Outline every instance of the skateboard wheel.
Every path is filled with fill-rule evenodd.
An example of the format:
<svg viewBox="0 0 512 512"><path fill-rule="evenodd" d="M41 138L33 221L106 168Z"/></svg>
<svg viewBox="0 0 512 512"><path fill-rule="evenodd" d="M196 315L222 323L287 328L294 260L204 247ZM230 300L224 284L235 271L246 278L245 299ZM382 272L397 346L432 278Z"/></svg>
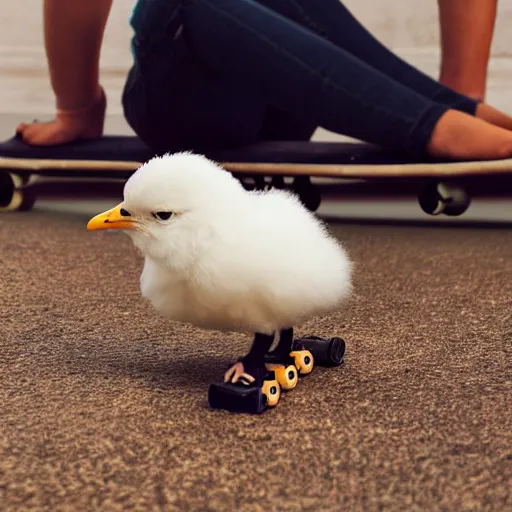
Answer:
<svg viewBox="0 0 512 512"><path fill-rule="evenodd" d="M459 216L466 212L470 204L470 199L466 192L463 188L453 184L449 184L441 182L434 182L426 185L422 192L418 198L419 203L423 211L430 215L437 215L444 214L448 216Z"/></svg>
<svg viewBox="0 0 512 512"><path fill-rule="evenodd" d="M24 186L28 180L27 178L14 173L0 173L0 212L28 211L32 208L36 200L35 195L27 189L19 188Z"/></svg>
<svg viewBox="0 0 512 512"><path fill-rule="evenodd" d="M297 368L293 365L274 365L270 364L266 366L270 370L274 371L275 377L278 383L282 389L286 391L291 390L295 388L298 382L298 373Z"/></svg>
<svg viewBox="0 0 512 512"><path fill-rule="evenodd" d="M255 189L259 191L263 191L267 190L268 186L266 182L265 177L259 175L254 177Z"/></svg>
<svg viewBox="0 0 512 512"><path fill-rule="evenodd" d="M319 207L321 203L321 198L320 194L315 186L311 182L309 176L302 176L295 178L292 187L292 191L297 195L304 206L310 211L315 212Z"/></svg>
<svg viewBox="0 0 512 512"><path fill-rule="evenodd" d="M263 385L261 390L263 394L266 398L266 405L269 407L275 407L280 399L281 393L281 389L279 383L275 378L271 380L264 380Z"/></svg>
<svg viewBox="0 0 512 512"><path fill-rule="evenodd" d="M275 189L282 190L286 189L286 184L283 176L274 176L271 181L271 187Z"/></svg>
<svg viewBox="0 0 512 512"><path fill-rule="evenodd" d="M254 179L250 177L246 178L245 177L241 177L239 178L238 178L245 190L250 191L254 190L255 188L255 184Z"/></svg>
<svg viewBox="0 0 512 512"><path fill-rule="evenodd" d="M295 351L290 353L290 355L294 360L297 368L300 375L304 375L309 374L313 370L314 364L314 358L312 354L309 350L304 350Z"/></svg>

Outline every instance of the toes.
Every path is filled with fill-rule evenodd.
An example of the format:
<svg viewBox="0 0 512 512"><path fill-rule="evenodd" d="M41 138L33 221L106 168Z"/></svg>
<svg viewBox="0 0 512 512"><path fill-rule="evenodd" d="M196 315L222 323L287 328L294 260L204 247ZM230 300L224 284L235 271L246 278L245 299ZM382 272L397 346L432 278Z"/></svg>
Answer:
<svg viewBox="0 0 512 512"><path fill-rule="evenodd" d="M231 381L233 384L237 383L244 372L243 365L240 369L240 366L237 366L233 377Z"/></svg>
<svg viewBox="0 0 512 512"><path fill-rule="evenodd" d="M16 135L22 138L23 142L32 142L35 136L37 137L38 132L39 124L29 123L20 123L16 129Z"/></svg>
<svg viewBox="0 0 512 512"><path fill-rule="evenodd" d="M236 379L237 369L239 367L240 363L237 363L231 367L225 374L224 378L224 382L232 381L230 380L232 379L234 375Z"/></svg>
<svg viewBox="0 0 512 512"><path fill-rule="evenodd" d="M241 378L246 383L251 384L255 382L255 378L249 374L245 372L245 369L242 363L239 362L234 365L225 373L224 378L224 383L229 382L235 385Z"/></svg>
<svg viewBox="0 0 512 512"><path fill-rule="evenodd" d="M247 373L244 372L238 377L243 379L250 384L252 384L254 383L256 379L252 376Z"/></svg>
<svg viewBox="0 0 512 512"><path fill-rule="evenodd" d="M225 383L229 381L230 381L231 378L235 371L234 367L232 367L225 373L224 377L224 381Z"/></svg>
<svg viewBox="0 0 512 512"><path fill-rule="evenodd" d="M40 146L49 146L61 144L73 139L73 138L69 133L62 129L54 123L37 123L26 126L21 135L24 142L31 145Z"/></svg>
<svg viewBox="0 0 512 512"><path fill-rule="evenodd" d="M16 134L21 135L19 134L23 134L23 133L29 125L26 123L20 123L16 128Z"/></svg>
<svg viewBox="0 0 512 512"><path fill-rule="evenodd" d="M37 125L29 124L31 125L26 125L21 133L23 141L29 143L37 142L36 141L38 135L38 132Z"/></svg>

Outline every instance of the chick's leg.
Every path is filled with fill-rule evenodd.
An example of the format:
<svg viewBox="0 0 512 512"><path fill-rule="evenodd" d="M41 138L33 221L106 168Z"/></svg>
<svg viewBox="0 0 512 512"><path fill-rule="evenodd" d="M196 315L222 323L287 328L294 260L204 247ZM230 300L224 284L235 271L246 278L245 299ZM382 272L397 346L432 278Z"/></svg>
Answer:
<svg viewBox="0 0 512 512"><path fill-rule="evenodd" d="M277 365L285 365L287 375L291 378L290 365L294 366L300 375L304 375L308 374L312 371L314 363L313 354L308 350L301 347L294 347L294 331L292 327L280 330L279 341L275 349L268 353L266 357L267 367L273 368ZM289 383L292 388L295 384L294 380Z"/></svg>
<svg viewBox="0 0 512 512"><path fill-rule="evenodd" d="M280 332L278 344L275 348L269 355L275 356L279 358L287 358L292 351L293 337L293 328L286 329L282 329Z"/></svg>
<svg viewBox="0 0 512 512"><path fill-rule="evenodd" d="M274 339L274 335L268 335L256 333L253 343L250 350L247 355L230 368L225 374L224 381L234 383L240 381L247 384L252 384L256 381L261 379L267 372L265 364L265 356L272 345Z"/></svg>

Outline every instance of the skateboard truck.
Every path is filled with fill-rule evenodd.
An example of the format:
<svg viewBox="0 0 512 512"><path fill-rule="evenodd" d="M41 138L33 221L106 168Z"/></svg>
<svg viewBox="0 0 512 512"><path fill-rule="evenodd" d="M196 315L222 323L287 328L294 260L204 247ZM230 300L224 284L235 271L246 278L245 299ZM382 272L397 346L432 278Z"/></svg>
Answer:
<svg viewBox="0 0 512 512"><path fill-rule="evenodd" d="M306 336L302 338L298 338L293 341L292 349L296 351L303 350L309 350L314 357L315 365L327 367L338 366L343 363L346 346L344 340L338 337L328 338L324 338L316 336Z"/></svg>

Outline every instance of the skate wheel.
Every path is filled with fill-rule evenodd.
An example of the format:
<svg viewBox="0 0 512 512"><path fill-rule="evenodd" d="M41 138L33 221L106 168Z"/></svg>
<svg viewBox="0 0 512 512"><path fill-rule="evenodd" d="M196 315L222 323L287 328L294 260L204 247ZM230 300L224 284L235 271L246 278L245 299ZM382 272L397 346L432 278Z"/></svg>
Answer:
<svg viewBox="0 0 512 512"><path fill-rule="evenodd" d="M279 401L281 394L281 389L279 384L277 380L266 380L263 382L262 391L263 394L266 398L266 405L269 407L275 407Z"/></svg>
<svg viewBox="0 0 512 512"><path fill-rule="evenodd" d="M426 185L418 199L420 205L423 211L430 215L437 215L444 214L448 216L459 216L466 212L470 204L470 198L463 188L455 185L441 182L434 182Z"/></svg>
<svg viewBox="0 0 512 512"><path fill-rule="evenodd" d="M316 336L306 336L306 337L294 340L292 347L295 352L306 350L310 351L314 358L314 365L324 367L338 366L342 364L345 352L345 343L343 339L338 337L328 338L323 338Z"/></svg>
<svg viewBox="0 0 512 512"><path fill-rule="evenodd" d="M302 203L309 211L314 212L318 209L321 203L321 196L314 184L311 181L309 176L300 176L296 177L292 186L292 190L299 198Z"/></svg>
<svg viewBox="0 0 512 512"><path fill-rule="evenodd" d="M345 341L341 338L337 337L330 338L329 353L329 364L325 366L340 366L344 362L344 358L346 347Z"/></svg>
<svg viewBox="0 0 512 512"><path fill-rule="evenodd" d="M275 376L277 381L283 390L287 391L295 388L298 382L298 373L297 368L293 365L273 365L271 364L266 366L268 369L274 371Z"/></svg>
<svg viewBox="0 0 512 512"><path fill-rule="evenodd" d="M301 350L295 351L290 353L290 356L294 359L296 368L297 367L299 374L304 375L309 374L313 370L314 364L314 358L312 354L309 350Z"/></svg>
<svg viewBox="0 0 512 512"><path fill-rule="evenodd" d="M274 176L271 181L271 184L272 188L280 190L285 190L286 188L286 184L283 176Z"/></svg>
<svg viewBox="0 0 512 512"><path fill-rule="evenodd" d="M0 212L28 211L33 207L36 198L29 190L21 188L27 183L27 178L14 173L2 172L0 175Z"/></svg>

